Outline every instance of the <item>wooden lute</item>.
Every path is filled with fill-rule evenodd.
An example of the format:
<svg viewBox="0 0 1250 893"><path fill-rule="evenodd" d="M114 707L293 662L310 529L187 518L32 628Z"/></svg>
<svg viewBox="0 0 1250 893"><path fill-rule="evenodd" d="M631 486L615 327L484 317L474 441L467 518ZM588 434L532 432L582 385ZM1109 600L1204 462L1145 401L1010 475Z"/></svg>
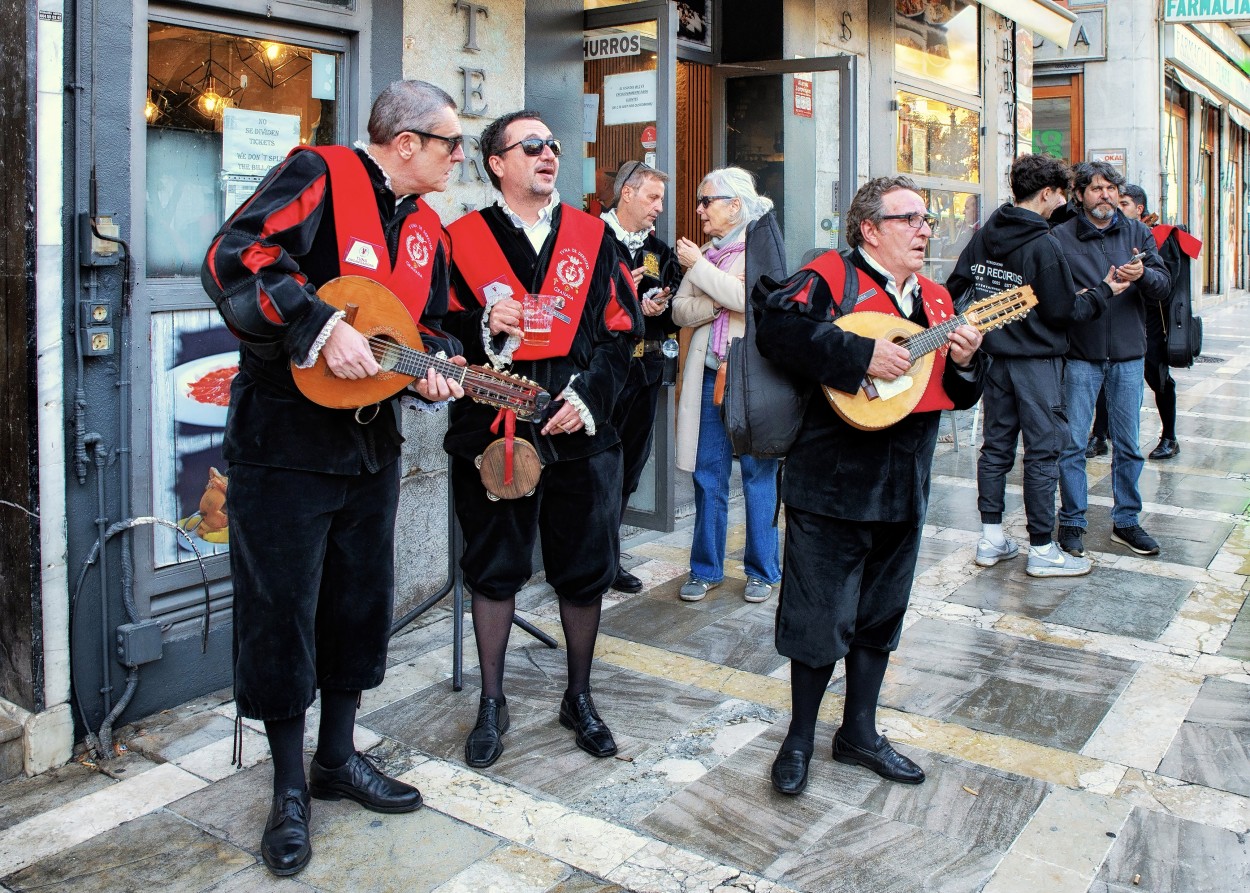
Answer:
<svg viewBox="0 0 1250 893"><path fill-rule="evenodd" d="M972 325L984 333L1024 317L1038 303L1031 287L1027 285L989 296L974 303L963 312L940 324L927 329L893 315L871 311L849 313L837 318L835 325L847 332L873 339L887 339L908 349L913 364L906 374L892 382L867 378L853 395L825 385L823 391L832 408L847 423L860 430L875 431L891 426L910 414L918 404L928 385L934 365L933 353L947 344L950 332L962 325Z"/></svg>
<svg viewBox="0 0 1250 893"><path fill-rule="evenodd" d="M312 367L291 369L296 386L311 401L330 408L357 409L388 399L433 368L448 379L459 383L470 398L484 404L513 410L519 418L529 419L541 412L550 402L550 395L537 384L527 379L475 365L460 366L425 352L416 323L400 300L387 288L374 280L359 276L343 276L326 283L317 290L321 299L346 313L346 321L365 336L382 371L367 379L342 379L334 376L321 355Z"/></svg>

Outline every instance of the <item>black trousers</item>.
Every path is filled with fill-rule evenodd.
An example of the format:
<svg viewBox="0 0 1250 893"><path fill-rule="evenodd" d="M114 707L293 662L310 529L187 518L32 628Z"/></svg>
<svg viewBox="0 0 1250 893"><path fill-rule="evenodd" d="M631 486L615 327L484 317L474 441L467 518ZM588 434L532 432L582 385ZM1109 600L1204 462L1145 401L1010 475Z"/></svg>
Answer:
<svg viewBox="0 0 1250 893"><path fill-rule="evenodd" d="M1059 478L1058 459L1067 441L1068 427L1063 395L1063 358L1024 358L996 357L988 370L983 393L984 435L977 468L978 488L978 508L984 523L1001 523L1005 505L1005 481L1014 464L1017 441L1022 438L1024 447L1023 486L1027 527L1032 545L1044 545L1052 540L1055 522L1055 494Z"/></svg>
<svg viewBox="0 0 1250 893"><path fill-rule="evenodd" d="M621 482L621 450L619 444L585 458L556 462L545 466L535 494L512 500L491 501L472 461L453 455L451 470L456 513L464 535L465 547L461 562L467 587L475 594L499 601L513 597L533 575L533 553L539 535L547 580L559 596L581 605L601 597L615 577L619 556L619 529Z"/></svg>
<svg viewBox="0 0 1250 893"><path fill-rule="evenodd" d="M229 482L230 558L234 591L233 613L235 696L240 715L258 720L283 720L302 714L314 700L318 688L349 691L377 688L384 676L394 593L394 531L399 489L399 462L395 462L375 473L336 475L239 464L231 465Z"/></svg>
<svg viewBox="0 0 1250 893"><path fill-rule="evenodd" d="M779 654L813 667L824 667L844 657L852 645L887 651L897 648L909 599L924 523L900 522L862 522L837 519L787 506L785 555L774 639Z"/></svg>
<svg viewBox="0 0 1250 893"><path fill-rule="evenodd" d="M612 422L621 440L623 463L621 514L623 518L630 496L636 491L644 468L652 452L654 424L662 387L661 383L663 358L657 351L631 361L628 376L616 403Z"/></svg>

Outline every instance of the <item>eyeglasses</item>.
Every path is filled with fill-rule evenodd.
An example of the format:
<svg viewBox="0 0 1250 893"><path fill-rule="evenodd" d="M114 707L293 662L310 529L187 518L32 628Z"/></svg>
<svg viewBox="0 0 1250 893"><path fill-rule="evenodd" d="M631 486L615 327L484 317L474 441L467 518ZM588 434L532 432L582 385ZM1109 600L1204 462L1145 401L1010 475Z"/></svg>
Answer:
<svg viewBox="0 0 1250 893"><path fill-rule="evenodd" d="M704 195L697 198L696 205L701 208L706 209L715 201L720 200L732 200L737 196L717 195Z"/></svg>
<svg viewBox="0 0 1250 893"><path fill-rule="evenodd" d="M411 133L423 138L441 141L447 145L449 154L454 154L456 150L462 147L464 140L463 135L451 136L445 136L413 129L407 129L405 132Z"/></svg>
<svg viewBox="0 0 1250 893"><path fill-rule="evenodd" d="M930 212L923 213L917 212L902 214L883 215L877 219L882 221L887 220L901 220L906 221L909 226L918 230L924 225L928 225L931 229L938 223L939 219L937 215Z"/></svg>
<svg viewBox="0 0 1250 893"><path fill-rule="evenodd" d="M519 146L526 156L537 157L541 155L544 147L549 148L556 157L560 156L562 151L560 141L552 136L545 139L534 137L523 139L504 148L497 154L502 155L514 148Z"/></svg>

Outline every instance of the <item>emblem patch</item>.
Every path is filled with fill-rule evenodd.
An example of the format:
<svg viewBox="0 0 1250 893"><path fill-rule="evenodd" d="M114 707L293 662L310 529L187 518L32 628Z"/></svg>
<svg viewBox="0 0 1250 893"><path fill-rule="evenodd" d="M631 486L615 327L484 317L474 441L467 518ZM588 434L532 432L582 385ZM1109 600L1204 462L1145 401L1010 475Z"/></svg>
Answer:
<svg viewBox="0 0 1250 893"><path fill-rule="evenodd" d="M415 226L407 236L405 242L405 250L414 270L419 272L425 270L430 262L432 253L431 246L431 241L424 229Z"/></svg>
<svg viewBox="0 0 1250 893"><path fill-rule="evenodd" d="M343 262L372 270L377 270L379 265L378 257L375 248L372 244L356 239L349 248Z"/></svg>
<svg viewBox="0 0 1250 893"><path fill-rule="evenodd" d="M586 279L589 271L589 264L584 256L578 251L574 249L565 249L562 253L562 257L557 263L555 272L558 279L569 288L575 290L579 288Z"/></svg>

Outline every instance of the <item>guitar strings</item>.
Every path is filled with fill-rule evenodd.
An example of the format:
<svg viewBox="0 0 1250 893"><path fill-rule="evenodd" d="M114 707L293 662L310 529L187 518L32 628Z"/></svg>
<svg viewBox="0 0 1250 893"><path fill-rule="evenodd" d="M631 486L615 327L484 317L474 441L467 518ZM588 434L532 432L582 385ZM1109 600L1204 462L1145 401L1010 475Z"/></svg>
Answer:
<svg viewBox="0 0 1250 893"><path fill-rule="evenodd" d="M463 387L471 370L387 338L367 334L366 339L376 360L382 360L387 354L396 353L393 371L419 378L432 366L447 378L453 378ZM483 376L471 385L479 392L491 396L496 402L505 403L512 407L525 407L531 402L534 387L510 377L498 379Z"/></svg>

